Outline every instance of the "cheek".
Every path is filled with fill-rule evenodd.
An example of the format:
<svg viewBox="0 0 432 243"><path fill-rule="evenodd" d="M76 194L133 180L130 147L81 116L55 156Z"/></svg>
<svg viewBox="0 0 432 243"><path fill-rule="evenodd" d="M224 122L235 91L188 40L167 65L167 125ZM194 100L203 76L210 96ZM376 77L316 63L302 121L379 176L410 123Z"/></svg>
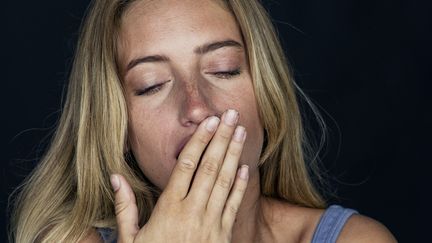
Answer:
<svg viewBox="0 0 432 243"><path fill-rule="evenodd" d="M246 92L244 93L244 97L241 97L241 100L239 110L240 113L239 124L245 127L247 132L247 136L244 147L243 152L241 159L243 163L248 164L251 170L250 173L254 173L258 165L259 160L261 153L263 143L263 139L264 133L262 124L260 120L258 110L252 87Z"/></svg>
<svg viewBox="0 0 432 243"><path fill-rule="evenodd" d="M224 108L233 108L239 111L240 116L238 124L244 126L247 132L247 136L240 161L240 163L249 165L250 169L250 173L255 173L257 168L262 149L264 132L262 124L260 120L257 104L251 79L247 78L231 89L229 97L225 97L225 99L220 101L224 103Z"/></svg>
<svg viewBox="0 0 432 243"><path fill-rule="evenodd" d="M170 156L168 144L169 138L175 130L170 122L174 120L174 119L167 117L171 112L160 111L157 113L142 110L144 109L137 109L132 106L130 110L129 135L130 146L136 160L141 170L148 179L159 188L164 188L175 162ZM150 113L159 115L156 116L151 116Z"/></svg>
<svg viewBox="0 0 432 243"><path fill-rule="evenodd" d="M132 106L129 112L130 115L129 120L129 139L131 143L132 147L135 151L133 152L138 152L142 150L145 151L152 150L152 146L157 146L158 142L154 140L158 138L162 135L159 130L157 124L157 120L153 118L146 112L142 109L136 108Z"/></svg>

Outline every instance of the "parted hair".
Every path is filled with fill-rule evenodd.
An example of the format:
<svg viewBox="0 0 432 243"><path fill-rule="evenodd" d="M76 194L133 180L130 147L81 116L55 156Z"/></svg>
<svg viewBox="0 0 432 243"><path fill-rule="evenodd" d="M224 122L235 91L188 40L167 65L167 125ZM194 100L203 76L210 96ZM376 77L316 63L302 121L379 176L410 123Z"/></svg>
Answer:
<svg viewBox="0 0 432 243"><path fill-rule="evenodd" d="M16 242L76 242L83 238L91 227L106 227L115 228L114 195L110 185L109 174L118 173L127 178L135 194L139 211L140 225L144 225L150 216L159 192L144 176L133 159L125 152L128 139L128 112L122 84L117 65L117 46L122 16L127 8L136 0L94 0L89 7L82 25L68 82L67 93L57 127L47 150L37 166L18 189L12 201L13 207L10 230L10 240ZM245 44L254 90L256 96L260 118L264 128L264 143L259 163L261 191L263 195L306 207L321 208L325 207L325 202L312 182L310 174L312 167L305 157L308 145L302 123L302 116L299 109L298 96L308 99L294 82L275 30L267 13L258 0L217 0L236 17Z"/></svg>

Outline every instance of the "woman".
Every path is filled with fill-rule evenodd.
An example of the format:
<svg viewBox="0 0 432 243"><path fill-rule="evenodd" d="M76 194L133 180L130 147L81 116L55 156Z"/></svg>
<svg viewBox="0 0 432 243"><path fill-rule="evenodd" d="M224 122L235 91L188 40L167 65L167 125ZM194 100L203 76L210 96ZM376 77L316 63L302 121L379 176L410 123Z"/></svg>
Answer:
<svg viewBox="0 0 432 243"><path fill-rule="evenodd" d="M209 0L180 1L166 0L154 1L96 0L92 4L83 26L70 78L67 97L59 125L50 148L19 194L13 222L14 240L18 242L101 242L116 239L120 242L333 242L351 242L371 240L375 242L395 242L394 238L384 226L351 210L335 207L325 210L326 204L310 180L303 153L305 143L301 123L301 118L295 96L295 84L291 78L278 41L267 15L258 2L242 0L225 1Z"/></svg>

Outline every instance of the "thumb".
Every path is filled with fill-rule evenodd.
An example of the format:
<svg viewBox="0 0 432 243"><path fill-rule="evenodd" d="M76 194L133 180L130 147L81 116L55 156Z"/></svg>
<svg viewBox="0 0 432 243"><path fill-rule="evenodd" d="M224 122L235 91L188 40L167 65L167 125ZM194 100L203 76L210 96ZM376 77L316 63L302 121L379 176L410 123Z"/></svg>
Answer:
<svg viewBox="0 0 432 243"><path fill-rule="evenodd" d="M138 209L137 209L135 196L130 186L124 177L118 174L112 174L110 178L111 184L115 193L115 208L116 218L118 230L118 242L126 243L127 242L133 242L135 237L139 230L138 221Z"/></svg>

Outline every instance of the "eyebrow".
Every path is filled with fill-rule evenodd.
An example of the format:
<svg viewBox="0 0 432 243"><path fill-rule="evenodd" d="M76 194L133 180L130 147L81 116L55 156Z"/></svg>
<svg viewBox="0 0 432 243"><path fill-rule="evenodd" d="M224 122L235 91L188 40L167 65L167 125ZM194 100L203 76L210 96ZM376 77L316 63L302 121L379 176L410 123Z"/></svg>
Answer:
<svg viewBox="0 0 432 243"><path fill-rule="evenodd" d="M222 41L205 44L204 45L199 47L194 50L194 53L201 55L205 54L209 52L214 51L221 48L226 47L235 47L239 49L242 49L242 45L238 42L233 40L224 40L226 41Z"/></svg>
<svg viewBox="0 0 432 243"><path fill-rule="evenodd" d="M243 47L239 42L232 40L225 40L223 41L219 41L205 44L201 46L194 49L194 53L200 55L207 54L205 53L211 52L224 47L234 47L239 49L243 49ZM170 59L166 56L162 55L153 55L149 56L141 57L131 60L126 67L126 72L128 71L139 64L145 63L160 62L168 62L169 60Z"/></svg>

